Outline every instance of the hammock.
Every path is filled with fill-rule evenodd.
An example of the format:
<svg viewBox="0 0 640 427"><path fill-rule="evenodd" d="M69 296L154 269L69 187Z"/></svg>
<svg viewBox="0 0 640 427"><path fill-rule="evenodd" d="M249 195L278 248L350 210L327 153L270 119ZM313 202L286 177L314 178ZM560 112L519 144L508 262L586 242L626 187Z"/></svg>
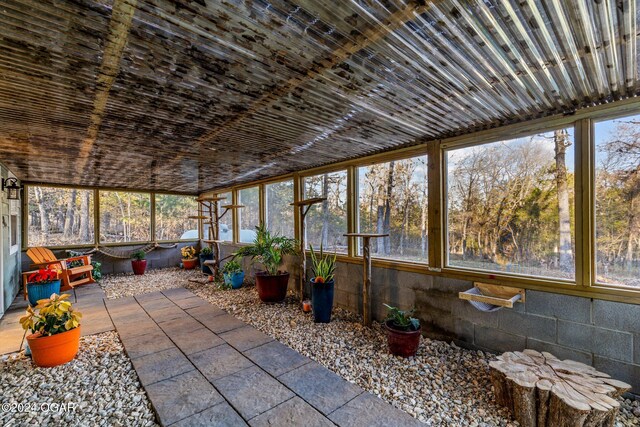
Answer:
<svg viewBox="0 0 640 427"><path fill-rule="evenodd" d="M151 252L156 249L169 249L177 247L177 243L170 245L164 246L156 243L152 243L145 246L139 249L125 250L118 250L114 248L102 246L97 246L90 250L86 252L81 253L81 255L89 255L99 253L112 258L123 259L130 259L132 254L137 251L141 250L147 253ZM76 253L79 251L71 251Z"/></svg>

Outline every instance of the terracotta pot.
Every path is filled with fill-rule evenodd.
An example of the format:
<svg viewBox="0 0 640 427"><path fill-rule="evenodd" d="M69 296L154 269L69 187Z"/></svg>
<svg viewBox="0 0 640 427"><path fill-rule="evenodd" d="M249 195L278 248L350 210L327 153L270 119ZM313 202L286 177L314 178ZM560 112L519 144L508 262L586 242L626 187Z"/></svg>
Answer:
<svg viewBox="0 0 640 427"><path fill-rule="evenodd" d="M286 296L290 274L287 272L276 275L269 275L265 272L256 273L256 285L260 299L264 302L282 302Z"/></svg>
<svg viewBox="0 0 640 427"><path fill-rule="evenodd" d="M71 330L50 336L41 336L40 333L31 334L26 338L32 354L32 360L37 366L44 367L51 367L60 365L71 361L76 355L79 349L79 341L81 333L80 325Z"/></svg>
<svg viewBox="0 0 640 427"><path fill-rule="evenodd" d="M147 264L147 260L131 260L132 268L135 275L143 275L145 272Z"/></svg>
<svg viewBox="0 0 640 427"><path fill-rule="evenodd" d="M191 259L182 259L182 261L184 268L188 270L193 269L197 266L198 260L197 258L193 258Z"/></svg>
<svg viewBox="0 0 640 427"><path fill-rule="evenodd" d="M405 357L410 357L415 356L419 346L421 333L421 328L415 331L405 331L394 329L391 325L391 320L384 323L387 330L388 344L389 352L394 355Z"/></svg>

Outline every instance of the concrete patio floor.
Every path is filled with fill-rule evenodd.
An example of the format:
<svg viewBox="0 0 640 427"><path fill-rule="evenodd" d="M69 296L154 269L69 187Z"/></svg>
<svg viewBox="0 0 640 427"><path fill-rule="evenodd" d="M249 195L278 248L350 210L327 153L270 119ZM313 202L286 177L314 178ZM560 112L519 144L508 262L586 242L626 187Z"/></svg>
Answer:
<svg viewBox="0 0 640 427"><path fill-rule="evenodd" d="M156 413L160 424L166 426L265 426L269 425L288 426L370 426L421 425L416 419L313 361L183 288L177 288L120 299L107 299L98 285L90 285L78 289L78 309L83 312L82 331L84 335L116 330ZM0 323L0 354L18 351L23 334L18 321L26 305L19 296Z"/></svg>

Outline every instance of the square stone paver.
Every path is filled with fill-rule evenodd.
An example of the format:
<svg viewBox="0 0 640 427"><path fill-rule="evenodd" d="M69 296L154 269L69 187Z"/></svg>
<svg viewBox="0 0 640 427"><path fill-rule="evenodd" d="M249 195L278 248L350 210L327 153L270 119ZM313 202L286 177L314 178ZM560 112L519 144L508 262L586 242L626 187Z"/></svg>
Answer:
<svg viewBox="0 0 640 427"><path fill-rule="evenodd" d="M181 333L203 328L205 328L205 326L192 317L187 315L188 316L174 319L170 322L163 322L157 325L169 335L172 333Z"/></svg>
<svg viewBox="0 0 640 427"><path fill-rule="evenodd" d="M135 298L139 303L148 302L152 300L161 299L166 299L166 297L159 291L154 291L154 292L135 295Z"/></svg>
<svg viewBox="0 0 640 427"><path fill-rule="evenodd" d="M207 301L199 297L195 296L189 298L174 300L173 301L176 305L185 310L188 309L203 306L212 305Z"/></svg>
<svg viewBox="0 0 640 427"><path fill-rule="evenodd" d="M122 324L117 323L115 319L112 317L114 321L116 328L121 340L124 342L126 340L158 331L160 331L159 327L152 319L148 318L141 320L132 320L131 322Z"/></svg>
<svg viewBox="0 0 640 427"><path fill-rule="evenodd" d="M148 313L155 322L160 323L171 321L175 319L190 317L185 311L178 307L174 305L170 306L172 307L167 307L155 309L148 310Z"/></svg>
<svg viewBox="0 0 640 427"><path fill-rule="evenodd" d="M223 402L206 410L192 416L172 425L172 427L225 427L248 426L237 412L227 403Z"/></svg>
<svg viewBox="0 0 640 427"><path fill-rule="evenodd" d="M250 419L278 405L294 396L293 392L284 386L271 376L256 366L252 367L218 379L213 381L214 385L229 403L246 419Z"/></svg>
<svg viewBox="0 0 640 427"><path fill-rule="evenodd" d="M133 359L149 354L154 353L174 347L172 342L160 328L157 329L145 334L133 337L121 338L125 347L125 349L130 358Z"/></svg>
<svg viewBox="0 0 640 427"><path fill-rule="evenodd" d="M177 306L170 300L163 296L161 298L140 302L140 305L148 312L162 309L167 308L177 308Z"/></svg>
<svg viewBox="0 0 640 427"><path fill-rule="evenodd" d="M287 372L310 362L308 358L285 345L277 341L272 341L268 343L244 352L244 355L270 374L277 377Z"/></svg>
<svg viewBox="0 0 640 427"><path fill-rule="evenodd" d="M125 312L132 309L136 309L140 308L137 302L134 297L122 297L124 298L109 299L105 299L104 302L105 305L110 312Z"/></svg>
<svg viewBox="0 0 640 427"><path fill-rule="evenodd" d="M186 354L188 355L220 345L225 343L222 339L206 328L202 327L202 328L193 330L173 331L168 334L169 338Z"/></svg>
<svg viewBox="0 0 640 427"><path fill-rule="evenodd" d="M231 330L246 326L246 323L229 314L224 314L211 317L203 316L197 319L216 334L220 334Z"/></svg>
<svg viewBox="0 0 640 427"><path fill-rule="evenodd" d="M223 344L207 350L192 354L188 356L192 363L211 381L229 375L246 368L254 366L252 362L247 359L241 354L227 344Z"/></svg>
<svg viewBox="0 0 640 427"><path fill-rule="evenodd" d="M250 420L249 423L252 427L264 427L268 426L291 427L303 426L308 427L316 427L335 426L332 422L297 396Z"/></svg>
<svg viewBox="0 0 640 427"><path fill-rule="evenodd" d="M187 313L192 316L196 319L200 321L203 319L209 319L221 315L227 314L227 312L211 304L205 304L207 305L202 305L194 307L195 308L186 309Z"/></svg>
<svg viewBox="0 0 640 427"><path fill-rule="evenodd" d="M166 426L173 423L194 415L223 401L222 397L208 381L198 371L195 370L146 386L147 393L157 413L161 423Z"/></svg>
<svg viewBox="0 0 640 427"><path fill-rule="evenodd" d="M165 289L161 291L166 297L174 301L182 299L194 297L195 295L190 291L182 287L177 287L175 288Z"/></svg>
<svg viewBox="0 0 640 427"><path fill-rule="evenodd" d="M273 340L272 338L252 326L248 325L220 334L220 337L233 347L240 351L245 351L267 343Z"/></svg>
<svg viewBox="0 0 640 427"><path fill-rule="evenodd" d="M357 386L347 381L326 368L314 362L311 362L302 366L279 377L279 380L321 412L326 415L334 411L355 397L362 393L362 390Z"/></svg>
<svg viewBox="0 0 640 427"><path fill-rule="evenodd" d="M340 426L351 427L366 427L373 426L386 427L391 425L412 426L420 426L424 425L407 413L394 407L376 396L366 392L349 402L328 416L330 419Z"/></svg>
<svg viewBox="0 0 640 427"><path fill-rule="evenodd" d="M173 347L166 350L146 355L132 360L134 367L143 386L167 379L195 369L192 363L177 348Z"/></svg>

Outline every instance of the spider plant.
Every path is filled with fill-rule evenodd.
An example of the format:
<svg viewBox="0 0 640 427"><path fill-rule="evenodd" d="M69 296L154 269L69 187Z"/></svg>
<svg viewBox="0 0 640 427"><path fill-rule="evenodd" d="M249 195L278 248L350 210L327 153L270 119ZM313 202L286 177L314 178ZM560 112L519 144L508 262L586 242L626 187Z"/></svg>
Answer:
<svg viewBox="0 0 640 427"><path fill-rule="evenodd" d="M312 265L312 271L315 283L327 283L333 281L337 255L335 252L332 257L330 254L325 255L321 243L319 253L317 256L312 246L310 246Z"/></svg>

